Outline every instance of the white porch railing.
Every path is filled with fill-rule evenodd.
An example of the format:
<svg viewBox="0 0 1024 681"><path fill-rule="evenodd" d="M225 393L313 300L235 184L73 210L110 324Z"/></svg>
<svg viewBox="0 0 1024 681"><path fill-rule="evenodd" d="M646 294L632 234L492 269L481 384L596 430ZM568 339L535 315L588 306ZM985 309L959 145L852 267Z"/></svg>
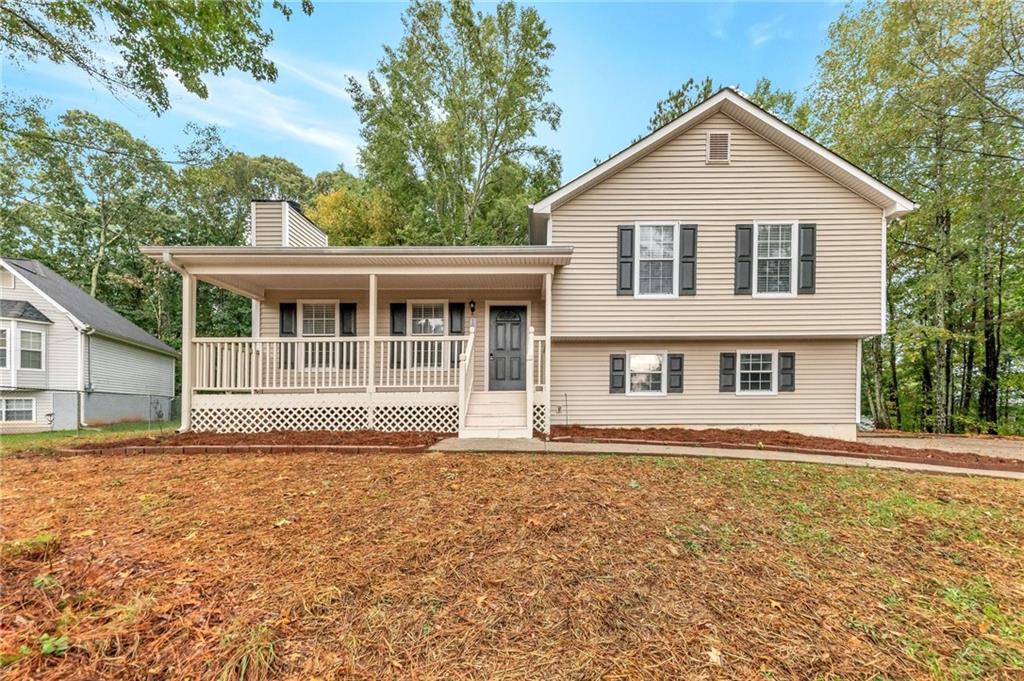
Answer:
<svg viewBox="0 0 1024 681"><path fill-rule="evenodd" d="M533 325L528 328L526 367L525 375L532 381L535 374L535 338ZM526 396L525 417L525 422L529 429L531 436L533 431L535 390L533 383L528 383L525 392Z"/></svg>
<svg viewBox="0 0 1024 681"><path fill-rule="evenodd" d="M194 340L195 362L193 389L197 391L233 392L275 390L367 390L372 384L378 388L423 389L454 389L458 387L458 359L468 339L463 336L438 336L427 339L379 339L375 341L374 365L371 369L369 358L370 339L366 337L321 339L259 338L199 338Z"/></svg>
<svg viewBox="0 0 1024 681"><path fill-rule="evenodd" d="M545 389L546 380L547 338L544 336L533 336L532 347L534 355L533 370L527 375L532 377L532 386L539 391Z"/></svg>
<svg viewBox="0 0 1024 681"><path fill-rule="evenodd" d="M458 383L459 393L458 399L459 409L459 427L460 431L465 428L467 415L472 394L475 375L474 364L475 328L472 328L459 360L459 379Z"/></svg>

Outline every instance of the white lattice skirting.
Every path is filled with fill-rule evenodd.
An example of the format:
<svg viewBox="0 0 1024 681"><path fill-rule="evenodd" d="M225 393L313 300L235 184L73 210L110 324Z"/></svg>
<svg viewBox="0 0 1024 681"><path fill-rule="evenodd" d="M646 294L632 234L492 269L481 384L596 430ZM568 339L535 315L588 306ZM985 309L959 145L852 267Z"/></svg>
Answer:
<svg viewBox="0 0 1024 681"><path fill-rule="evenodd" d="M548 409L546 405L542 404L534 404L533 423L534 430L543 433L547 433L548 421Z"/></svg>
<svg viewBox="0 0 1024 681"><path fill-rule="evenodd" d="M378 430L388 432L411 431L456 432L458 428L457 395L449 393L331 394L194 395L191 413L191 430L219 432L264 432L280 430Z"/></svg>

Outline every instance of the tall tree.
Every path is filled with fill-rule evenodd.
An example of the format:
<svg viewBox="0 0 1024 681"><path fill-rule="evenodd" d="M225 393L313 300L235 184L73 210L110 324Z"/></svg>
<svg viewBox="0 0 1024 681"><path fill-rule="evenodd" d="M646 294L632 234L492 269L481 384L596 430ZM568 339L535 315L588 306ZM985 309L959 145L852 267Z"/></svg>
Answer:
<svg viewBox="0 0 1024 681"><path fill-rule="evenodd" d="M546 99L550 90L548 61L554 49L548 29L534 8L518 8L511 2L499 2L493 14L477 12L468 0L456 0L450 4L427 0L412 3L402 19L406 33L397 47L388 47L365 87L352 78L348 88L361 121L364 144L359 157L368 184L386 191L403 214L406 225L399 237L405 242L447 244L522 242L526 236L526 206L558 185L558 154L532 141L539 125L557 128L561 110ZM503 196L516 206L498 225L484 219L485 206L498 180L504 185ZM512 177L505 172L512 165L521 169Z"/></svg>
<svg viewBox="0 0 1024 681"><path fill-rule="evenodd" d="M5 57L15 61L44 59L57 63L70 63L113 92L127 92L143 100L154 112L163 112L170 106L166 80L172 76L187 90L205 99L208 90L203 79L207 74L221 74L234 67L260 80L275 80L277 69L265 54L273 36L259 21L263 3L258 0L171 2L162 0L6 0L0 5L0 49ZM281 0L273 0L273 5L288 20L294 11ZM313 8L310 0L301 0L302 12L310 14ZM107 53L111 47L118 54L112 59Z"/></svg>
<svg viewBox="0 0 1024 681"><path fill-rule="evenodd" d="M1017 317L1021 310L1009 306L1005 283L1015 279L1020 265L1024 207L1019 199L1024 191L1024 127L1018 123L1023 94L1011 85L1020 82L1020 40L1024 6L1009 0L988 0L982 3L923 3L907 0L848 9L830 28L830 47L819 59L819 75L812 93L813 133L859 165L916 199L921 208L889 227L889 262L900 265L891 271L890 305L892 341L882 345L903 368L883 376L885 362L866 362L871 384L886 380L902 406L913 402L917 421L908 425L944 432L972 428L997 429L1000 374L1007 365L1000 360L1005 320ZM983 356L981 380L975 380L978 355ZM890 405L875 404L879 416Z"/></svg>

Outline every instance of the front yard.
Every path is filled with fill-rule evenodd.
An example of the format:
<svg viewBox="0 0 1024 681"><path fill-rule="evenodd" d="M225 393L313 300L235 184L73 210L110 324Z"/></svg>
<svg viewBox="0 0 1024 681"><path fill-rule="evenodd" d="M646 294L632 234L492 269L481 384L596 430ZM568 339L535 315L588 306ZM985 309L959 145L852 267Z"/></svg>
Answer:
<svg viewBox="0 0 1024 681"><path fill-rule="evenodd" d="M1024 673L1024 485L1018 482L910 474L823 466L700 459L467 455L216 454L31 456L3 460L0 505L3 565L0 598L0 649L7 678L103 677L228 678L290 677L735 678L990 678Z"/></svg>

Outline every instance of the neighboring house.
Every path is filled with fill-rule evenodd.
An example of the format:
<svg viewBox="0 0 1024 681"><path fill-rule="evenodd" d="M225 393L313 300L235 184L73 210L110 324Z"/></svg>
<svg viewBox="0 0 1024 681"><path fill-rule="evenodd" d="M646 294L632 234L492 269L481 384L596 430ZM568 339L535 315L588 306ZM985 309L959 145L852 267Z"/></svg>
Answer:
<svg viewBox="0 0 1024 681"><path fill-rule="evenodd" d="M0 433L71 429L79 425L91 426L124 421L169 419L175 390L175 361L179 353L107 307L36 260L0 257Z"/></svg>
<svg viewBox="0 0 1024 681"><path fill-rule="evenodd" d="M859 414L860 342L885 331L886 223L914 209L912 201L746 100L736 91L726 89L556 191L530 208L530 246L333 248L296 207L284 202L254 203L249 247L148 247L143 252L184 274L183 426L201 430L336 429L356 428L458 430L463 436L524 436L552 425L754 427L854 438ZM194 338L195 286L199 279L253 299L253 338Z"/></svg>

